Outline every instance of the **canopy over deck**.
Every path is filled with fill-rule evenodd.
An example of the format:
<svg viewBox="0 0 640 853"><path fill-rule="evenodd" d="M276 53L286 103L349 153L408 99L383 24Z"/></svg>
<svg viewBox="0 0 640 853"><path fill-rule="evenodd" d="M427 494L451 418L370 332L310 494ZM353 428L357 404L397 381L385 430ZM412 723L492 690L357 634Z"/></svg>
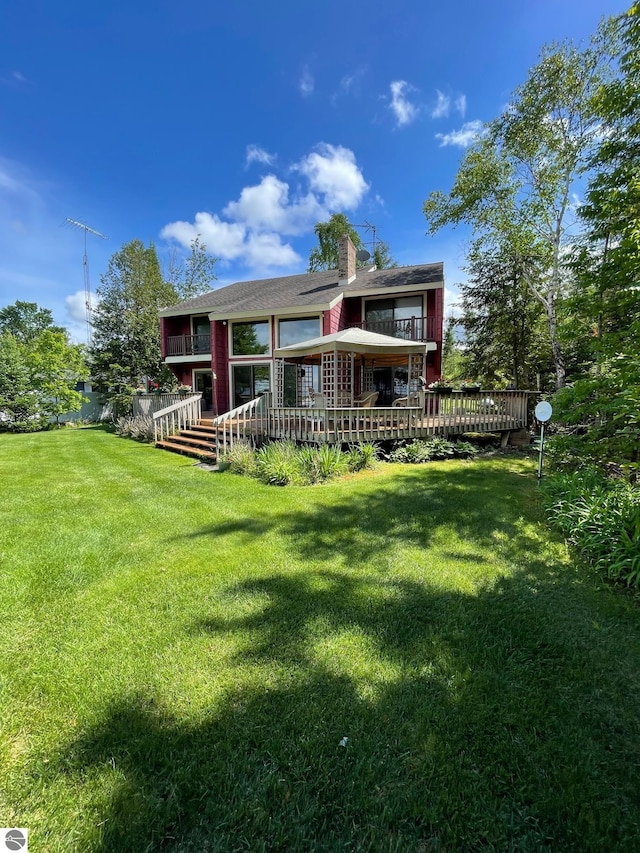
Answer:
<svg viewBox="0 0 640 853"><path fill-rule="evenodd" d="M332 334L315 338L275 350L275 357L287 360L303 359L320 361L322 354L344 352L376 357L376 363L381 364L383 359L389 359L388 364L400 360L406 361L410 355L424 355L429 351L435 350L437 346L435 342L426 342L410 341L376 333L357 328L348 328Z"/></svg>

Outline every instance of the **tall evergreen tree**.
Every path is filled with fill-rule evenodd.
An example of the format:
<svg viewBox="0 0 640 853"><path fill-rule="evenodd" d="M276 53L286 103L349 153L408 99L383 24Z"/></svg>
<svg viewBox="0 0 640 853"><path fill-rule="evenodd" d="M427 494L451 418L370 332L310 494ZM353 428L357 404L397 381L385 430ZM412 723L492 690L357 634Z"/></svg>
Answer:
<svg viewBox="0 0 640 853"><path fill-rule="evenodd" d="M90 355L91 370L97 390L106 393L134 388L148 378L154 381L161 380L167 375L161 357L158 311L178 300L175 288L163 279L154 244L145 247L140 240L135 239L125 245L111 257L106 274L101 275L101 285L97 290L99 301L92 318L93 334Z"/></svg>

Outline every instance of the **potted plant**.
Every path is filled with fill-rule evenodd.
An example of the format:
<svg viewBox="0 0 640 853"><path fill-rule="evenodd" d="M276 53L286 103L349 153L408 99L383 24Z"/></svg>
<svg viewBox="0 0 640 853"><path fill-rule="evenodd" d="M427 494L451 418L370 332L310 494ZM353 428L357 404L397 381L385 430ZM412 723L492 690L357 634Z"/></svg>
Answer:
<svg viewBox="0 0 640 853"><path fill-rule="evenodd" d="M181 396L185 396L192 391L192 386L188 384L180 384L178 387L178 392Z"/></svg>
<svg viewBox="0 0 640 853"><path fill-rule="evenodd" d="M447 394L452 394L453 389L450 383L445 380L441 378L430 383L428 389L442 395Z"/></svg>
<svg viewBox="0 0 640 853"><path fill-rule="evenodd" d="M466 379L460 383L460 390L466 393L478 393L481 389L480 383L474 380Z"/></svg>

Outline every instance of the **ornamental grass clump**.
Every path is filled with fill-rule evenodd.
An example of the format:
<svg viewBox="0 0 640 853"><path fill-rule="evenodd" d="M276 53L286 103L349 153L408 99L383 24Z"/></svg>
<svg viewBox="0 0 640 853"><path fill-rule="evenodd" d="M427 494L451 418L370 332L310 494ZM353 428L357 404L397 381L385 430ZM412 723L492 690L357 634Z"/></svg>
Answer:
<svg viewBox="0 0 640 853"><path fill-rule="evenodd" d="M154 425L153 420L150 416L144 415L130 415L117 418L115 425L116 433L121 436L132 438L139 441L150 442L154 442Z"/></svg>
<svg viewBox="0 0 640 853"><path fill-rule="evenodd" d="M271 485L284 486L299 481L299 467L297 459L297 448L294 442L288 441L279 441L268 444L256 451L255 457L256 461L256 474L260 480Z"/></svg>
<svg viewBox="0 0 640 853"><path fill-rule="evenodd" d="M554 475L545 479L542 484L542 498L548 516L552 524L558 528L569 542L593 565L611 579L635 588L640 587L640 489L623 480L610 480L595 467L586 466L576 471Z"/></svg>

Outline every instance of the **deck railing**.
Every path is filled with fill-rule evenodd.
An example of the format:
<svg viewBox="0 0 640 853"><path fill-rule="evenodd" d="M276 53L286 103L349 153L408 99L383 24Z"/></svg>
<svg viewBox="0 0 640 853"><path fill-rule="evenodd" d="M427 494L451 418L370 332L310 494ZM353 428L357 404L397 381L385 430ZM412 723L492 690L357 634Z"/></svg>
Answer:
<svg viewBox="0 0 640 853"><path fill-rule="evenodd" d="M154 428L154 441L161 441L198 422L201 416L202 393L194 393L152 413Z"/></svg>
<svg viewBox="0 0 640 853"><path fill-rule="evenodd" d="M192 335L168 336L166 340L166 356L172 356L195 355L211 354L211 338L209 333Z"/></svg>
<svg viewBox="0 0 640 853"><path fill-rule="evenodd" d="M432 316L420 317L415 316L407 319L370 320L359 323L352 323L348 326L401 339L413 341L435 341L438 327L436 323L436 318Z"/></svg>
<svg viewBox="0 0 640 853"><path fill-rule="evenodd" d="M319 443L350 442L460 434L467 432L484 432L512 430L527 426L527 404L529 392L523 391L485 392L476 393L454 392L448 396L431 392L426 394L424 406L356 408L347 407L323 409L297 407L269 408L264 432L270 438Z"/></svg>
<svg viewBox="0 0 640 853"><path fill-rule="evenodd" d="M268 408L271 402L271 394L267 393L259 397L214 418L212 422L213 427L216 432L216 453L218 458L236 443L243 440L255 441L265 434Z"/></svg>

